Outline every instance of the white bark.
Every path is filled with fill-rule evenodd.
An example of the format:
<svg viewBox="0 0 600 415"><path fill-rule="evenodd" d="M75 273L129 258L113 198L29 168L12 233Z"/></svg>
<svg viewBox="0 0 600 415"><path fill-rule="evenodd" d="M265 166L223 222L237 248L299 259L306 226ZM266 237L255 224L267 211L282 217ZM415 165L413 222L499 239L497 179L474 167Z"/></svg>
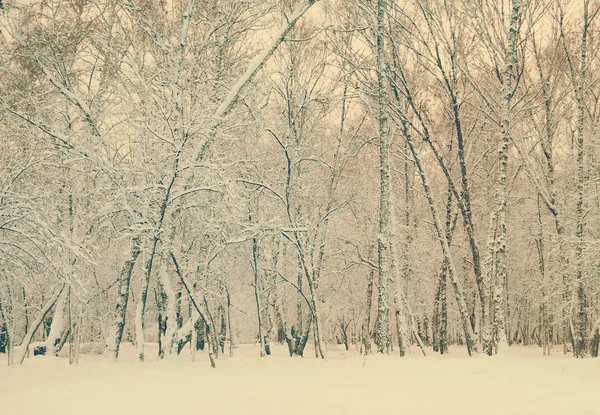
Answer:
<svg viewBox="0 0 600 415"><path fill-rule="evenodd" d="M16 357L16 361L20 364L22 364L27 354L28 349L32 339L41 324L46 316L50 311L57 301L62 292L66 290L64 285L62 288L55 293L45 305L38 317L32 324L24 339L23 339L19 353Z"/></svg>
<svg viewBox="0 0 600 415"><path fill-rule="evenodd" d="M448 273L455 292L456 300L458 305L462 326L469 355L477 351L476 339L469 321L469 315L463 289L457 274L453 258L445 231L437 210L430 186L421 164L420 158L414 147L410 133L404 124L405 136L408 143L419 174L421 179L431 212L437 236L442 248L443 255L448 267Z"/></svg>
<svg viewBox="0 0 600 415"><path fill-rule="evenodd" d="M131 243L131 247L130 256L123 264L118 283L118 293L115 313L115 317L109 329L109 333L106 342L105 350L104 354L106 358L117 362L119 350L125 324L126 313L130 290L130 284L132 272L140 252L140 242L139 237L133 237Z"/></svg>
<svg viewBox="0 0 600 415"><path fill-rule="evenodd" d="M315 4L317 0L304 0L294 11L290 16L287 16L284 23L275 35L273 39L256 57L244 73L240 76L235 84L231 87L230 91L215 112L213 116L214 120L209 133L201 145L197 158L200 161L204 159L208 149L216 135L216 130L223 117L225 117L233 107L240 96L244 88L251 82L254 77L274 53L284 40L286 36L293 28L301 17Z"/></svg>
<svg viewBox="0 0 600 415"><path fill-rule="evenodd" d="M394 292L395 316L396 328L397 332L399 353L401 357L410 352L409 329L408 330L407 315L408 309L404 295L402 283L404 282L404 278L402 278L401 271L398 263L399 259L395 241L395 235L392 234L389 241L391 258L390 259L391 270L393 274L395 283ZM396 229L394 210L392 204L392 218L393 219L392 229Z"/></svg>
<svg viewBox="0 0 600 415"><path fill-rule="evenodd" d="M388 353L390 346L389 311L388 296L388 282L391 276L390 247L390 224L391 220L390 195L390 163L389 159L390 143L387 107L388 103L385 77L387 73L384 41L385 37L385 0L378 0L376 14L377 18L375 32L377 75L377 89L378 111L380 187L379 197L378 252L379 283L378 288L378 303L376 323L376 336L377 352L382 353Z"/></svg>
<svg viewBox="0 0 600 415"><path fill-rule="evenodd" d="M507 280L507 244L506 215L508 192L507 174L508 154L512 130L512 98L515 92L515 69L517 62L519 22L521 14L521 5L519 0L512 0L512 4L506 61L503 82L504 101L502 131L502 141L499 153L499 176L497 186L497 199L498 207L497 216L498 226L496 246L497 270L497 276L494 286L493 300L494 306L494 343L497 354L508 346L505 321L504 286Z"/></svg>
<svg viewBox="0 0 600 415"><path fill-rule="evenodd" d="M67 290L64 290L57 301L52 321L50 332L46 341L46 355L55 355L59 352L56 347L65 330L65 309L67 301Z"/></svg>
<svg viewBox="0 0 600 415"><path fill-rule="evenodd" d="M170 243L168 251L164 250L161 256L161 262L158 273L159 275L159 282L166 296L166 301L164 305L166 321L165 344L167 355L172 357L177 355L178 339L178 331L175 301L176 301L175 294L168 272L167 266L170 250Z"/></svg>

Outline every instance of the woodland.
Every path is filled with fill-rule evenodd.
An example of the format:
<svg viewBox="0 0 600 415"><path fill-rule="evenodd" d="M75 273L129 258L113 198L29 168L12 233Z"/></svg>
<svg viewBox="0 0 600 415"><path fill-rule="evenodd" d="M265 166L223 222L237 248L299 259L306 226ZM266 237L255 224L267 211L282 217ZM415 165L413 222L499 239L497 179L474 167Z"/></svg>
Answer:
<svg viewBox="0 0 600 415"><path fill-rule="evenodd" d="M238 345L254 344L257 357L268 359L275 353L300 357L309 352L322 360L335 348L373 355L444 354L458 347L470 356L501 355L520 345L539 348L544 356L598 357L600 333L600 106L600 1L588 0L2 0L0 8L0 357L11 367L34 355L65 356L74 365L82 354L96 354L117 362L123 344L133 344L136 360L145 361L150 351L161 359L199 351L210 366L235 355Z"/></svg>

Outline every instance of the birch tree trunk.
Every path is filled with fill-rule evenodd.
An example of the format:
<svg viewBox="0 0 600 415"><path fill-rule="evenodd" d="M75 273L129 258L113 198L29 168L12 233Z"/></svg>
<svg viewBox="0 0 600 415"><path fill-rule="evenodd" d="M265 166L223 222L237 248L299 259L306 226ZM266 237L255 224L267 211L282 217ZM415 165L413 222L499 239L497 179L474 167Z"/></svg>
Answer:
<svg viewBox="0 0 600 415"><path fill-rule="evenodd" d="M378 353L389 353L390 343L390 334L388 292L388 282L391 276L390 249L389 241L390 235L390 163L389 158L390 144L387 108L386 72L386 62L384 45L385 31L385 0L377 0L375 37L377 66L378 130L379 136L379 161L380 179L378 241L378 302L376 324L376 344Z"/></svg>
<svg viewBox="0 0 600 415"><path fill-rule="evenodd" d="M497 271L496 266L496 255L497 251L496 247L497 235L497 212L495 209L490 218L490 222L488 231L487 250L486 256L484 262L484 273L483 280L484 294L487 298L491 298L491 292ZM482 344L483 352L490 356L492 356L494 350L493 333L493 328L491 322L484 321L482 336ZM487 301L485 314L491 319L493 315L491 307L493 304Z"/></svg>
<svg viewBox="0 0 600 415"><path fill-rule="evenodd" d="M446 235L435 204L430 186L421 164L420 158L414 146L410 132L407 125L404 121L403 126L405 138L408 143L420 177L431 212L435 228L442 250L444 257L448 267L448 271L454 290L459 311L466 344L469 355L471 356L473 352L477 352L476 338L474 334L470 323L469 316L463 289L458 277Z"/></svg>
<svg viewBox="0 0 600 415"><path fill-rule="evenodd" d="M453 3L444 3L445 17L451 22L448 28L451 32L449 36L437 33L438 27L444 27L444 23L440 24L444 19L440 16L437 21L426 3L419 3L420 8L427 22L427 26L435 47L431 49L435 64L440 72L444 87L450 100L452 122L456 135L458 160L460 169L460 189L458 189L451 178L450 171L441 158L437 157L440 165L444 171L448 182L449 192L455 196L463 221L463 225L466 232L471 252L473 266L481 310L481 327L491 324L488 314L489 297L486 293L483 281L480 251L475 235L475 229L471 204L471 196L465 151L465 135L463 129L458 81L460 77L457 66L457 57L458 44L461 36L457 28L461 26L454 21L456 14ZM428 143L433 150L433 143L429 141ZM449 55L441 57L444 52Z"/></svg>

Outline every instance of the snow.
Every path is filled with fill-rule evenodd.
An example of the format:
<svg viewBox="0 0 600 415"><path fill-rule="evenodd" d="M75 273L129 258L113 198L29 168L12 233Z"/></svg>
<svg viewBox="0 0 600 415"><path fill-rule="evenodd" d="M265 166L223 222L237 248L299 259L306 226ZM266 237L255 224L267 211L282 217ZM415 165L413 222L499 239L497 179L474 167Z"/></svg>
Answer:
<svg viewBox="0 0 600 415"><path fill-rule="evenodd" d="M123 343L119 364L107 363L101 356L81 355L79 366L69 366L66 359L47 356L28 358L23 366L10 367L0 366L0 415L57 414L165 414L196 413L219 414L367 414L371 413L468 414L600 414L600 359L575 359L558 353L544 358L538 348L513 347L507 356L489 358L482 355L468 359L465 349L450 347L450 355L422 357L414 346L409 357L372 355L364 358L355 351L329 350L327 361L314 359L314 350L307 350L305 359L285 357L285 347L273 345L274 356L258 359L258 345L241 345L232 359L220 355L216 369L210 369L205 352L198 352L193 364L187 347L176 360L156 361L156 344L146 343L147 363L135 363L135 347Z"/></svg>

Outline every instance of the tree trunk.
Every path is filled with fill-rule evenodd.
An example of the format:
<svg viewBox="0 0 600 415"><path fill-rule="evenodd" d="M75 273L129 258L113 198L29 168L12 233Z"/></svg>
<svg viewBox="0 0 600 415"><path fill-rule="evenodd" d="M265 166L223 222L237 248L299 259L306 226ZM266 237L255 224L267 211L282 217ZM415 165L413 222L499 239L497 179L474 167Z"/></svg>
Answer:
<svg viewBox="0 0 600 415"><path fill-rule="evenodd" d="M373 291L375 271L372 267L369 270L367 287L366 294L366 318L363 329L362 338L363 336L364 351L365 355L371 353L371 341L372 337L371 322L371 318L373 295ZM371 260L371 246L369 249L369 260Z"/></svg>
<svg viewBox="0 0 600 415"><path fill-rule="evenodd" d="M196 302L187 282L186 284L185 278L182 274L175 255L171 251L170 255L175 267L176 273L180 280L193 306L200 316L205 325L206 335L206 339L208 343L208 351L210 363L212 368L216 368L215 358L214 358L210 329L210 325L208 321L207 314L207 308L200 307L198 303ZM204 296L204 302L206 305L206 299Z"/></svg>
<svg viewBox="0 0 600 415"><path fill-rule="evenodd" d="M116 306L115 317L110 327L104 353L106 357L117 362L118 355L124 329L126 316L127 306L130 289L130 282L133 269L140 252L140 238L137 236L131 239L130 258L126 260L119 276L118 293Z"/></svg>
<svg viewBox="0 0 600 415"><path fill-rule="evenodd" d="M261 358L265 356L265 339L263 331L262 312L261 295L259 291L260 289L259 278L260 280L260 273L258 269L258 252L257 239L253 237L252 242L252 260L254 276L254 288L255 300L257 308L258 328L258 332L260 348L259 353Z"/></svg>
<svg viewBox="0 0 600 415"><path fill-rule="evenodd" d="M39 316L32 324L29 331L26 333L25 337L22 342L20 351L16 358L16 360L19 364L23 363L32 339L36 331L45 318L57 301L62 292L65 290L65 286L64 286L54 294L46 304L42 310Z"/></svg>
<svg viewBox="0 0 600 415"><path fill-rule="evenodd" d="M79 361L79 357L81 337L81 329L83 325L83 309L79 306L79 318L77 322L73 331L73 335L72 335L74 339L73 344L73 351L70 350L70 359L69 363L77 365Z"/></svg>
<svg viewBox="0 0 600 415"><path fill-rule="evenodd" d="M179 327L176 304L177 300L175 291L168 272L168 264L171 252L171 248L174 231L174 223L171 227L170 235L161 241L162 247L161 246L160 264L158 272L159 283L163 297L163 305L165 313L164 315L166 327L164 341L164 347L168 356L172 357L177 355L178 345L178 333Z"/></svg>
<svg viewBox="0 0 600 415"><path fill-rule="evenodd" d="M494 345L497 353L501 352L508 344L506 332L504 286L507 281L507 246L506 215L508 191L507 173L509 146L511 138L512 110L512 100L516 87L513 83L517 61L517 53L519 24L521 13L521 5L519 0L512 0L512 7L509 32L505 71L502 82L504 97L504 102L502 126L502 140L499 152L499 174L497 186L497 221L498 227L496 241L496 267L497 271L493 294L494 310Z"/></svg>
<svg viewBox="0 0 600 415"><path fill-rule="evenodd" d="M407 306L402 287L402 279L400 270L396 263L398 256L396 249L396 244L392 235L389 242L390 244L391 262L391 271L393 272L395 284L394 296L395 312L395 319L398 342L399 355L402 357L409 352L409 333L407 321Z"/></svg>
<svg viewBox="0 0 600 415"><path fill-rule="evenodd" d="M440 309L439 322L439 351L442 355L448 352L448 346L447 323L448 318L447 307L447 275L448 265L446 261L443 261L442 268L439 278L440 282L439 295L439 305Z"/></svg>
<svg viewBox="0 0 600 415"><path fill-rule="evenodd" d="M546 293L546 274L545 263L543 222L542 220L540 198L538 195L537 205L538 203L538 217L539 231L536 243L538 250L539 265L541 281L540 288L541 299L540 310L540 341L544 357L545 356L550 355L550 348L548 330L548 318L547 314L548 304Z"/></svg>
<svg viewBox="0 0 600 415"><path fill-rule="evenodd" d="M230 358L233 357L234 352L233 351L234 345L232 329L231 324L231 302L229 290L227 287L225 288L227 300L227 328L229 335L229 354Z"/></svg>
<svg viewBox="0 0 600 415"><path fill-rule="evenodd" d="M406 121L403 122L404 135L408 143L420 177L428 201L437 235L443 252L444 258L447 264L449 274L455 293L465 337L465 341L469 355L477 351L476 339L470 324L468 311L463 290L456 271L446 235L436 208L435 202L418 154L414 146L410 132Z"/></svg>
<svg viewBox="0 0 600 415"><path fill-rule="evenodd" d="M300 258L298 256L298 269L297 284L299 291L297 295L297 313L296 326L299 333L303 333L303 318L302 307L303 299L300 293L302 289L303 281L302 266L300 262Z"/></svg>
<svg viewBox="0 0 600 415"><path fill-rule="evenodd" d="M144 335L145 315L148 291L153 267L154 260L159 239L158 235L152 238L152 246L150 254L146 262L140 293L136 309L136 320L135 320L137 356L139 361L143 362L145 358L144 347L145 339Z"/></svg>
<svg viewBox="0 0 600 415"><path fill-rule="evenodd" d="M2 300L2 296L0 293L0 317L2 320L3 324L0 328L0 334L4 333L4 343L5 349L7 356L7 366L11 366L14 365L14 344L13 335L10 322L9 321L9 314L7 309L3 305Z"/></svg>
<svg viewBox="0 0 600 415"><path fill-rule="evenodd" d="M65 323L65 310L67 303L67 290L63 290L63 291L57 302L53 316L49 335L46 340L46 354L57 356L60 350L57 346L61 343L61 339L65 334L66 330Z"/></svg>
<svg viewBox="0 0 600 415"><path fill-rule="evenodd" d="M377 86L379 145L380 188L379 209L378 250L378 303L376 323L376 344L378 353L389 353L390 343L390 332L388 294L388 282L391 276L391 270L389 246L391 213L390 208L390 163L389 159L390 143L387 110L386 71L386 63L384 39L385 35L385 0L377 0L375 37L377 65Z"/></svg>
<svg viewBox="0 0 600 415"><path fill-rule="evenodd" d="M437 282L435 294L434 299L434 305L432 321L432 341L433 351L436 352L440 351L440 345L439 341L440 331L440 300L441 278L441 271L440 274L437 278Z"/></svg>
<svg viewBox="0 0 600 415"><path fill-rule="evenodd" d="M577 126L576 144L577 154L577 173L576 184L577 200L575 216L576 216L576 243L575 248L577 303L578 307L577 314L577 328L574 353L576 357L581 358L585 355L587 348L587 335L586 330L587 322L586 299L583 278L583 269L584 229L585 214L584 209L584 191L586 178L586 174L584 160L584 135L585 137L584 125L586 109L584 99L586 85L587 61L587 32L589 24L588 7L588 0L584 1L584 20L580 60L580 69L577 78L576 86L577 116L576 126Z"/></svg>
<svg viewBox="0 0 600 415"><path fill-rule="evenodd" d="M154 290L157 309L158 339L158 355L160 359L163 359L165 354L165 343L166 323L166 319L164 305L165 300L164 297L164 292L160 286Z"/></svg>

